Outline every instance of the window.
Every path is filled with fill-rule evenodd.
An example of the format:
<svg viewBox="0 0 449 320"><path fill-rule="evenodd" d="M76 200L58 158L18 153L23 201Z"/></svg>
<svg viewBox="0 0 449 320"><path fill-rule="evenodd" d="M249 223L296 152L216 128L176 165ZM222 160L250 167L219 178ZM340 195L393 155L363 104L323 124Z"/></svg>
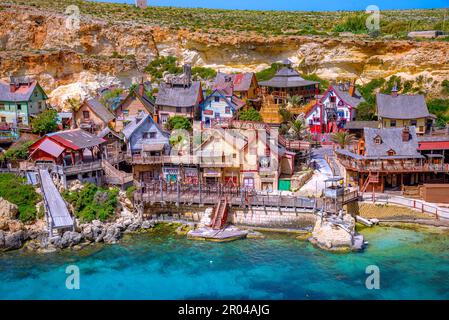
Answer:
<svg viewBox="0 0 449 320"><path fill-rule="evenodd" d="M391 120L390 123L391 128L392 127L396 127L396 120Z"/></svg>
<svg viewBox="0 0 449 320"><path fill-rule="evenodd" d="M129 114L129 110L123 110L123 112L124 116L128 116Z"/></svg>
<svg viewBox="0 0 449 320"><path fill-rule="evenodd" d="M214 101L216 102L220 102L220 97L216 96L215 98L214 96Z"/></svg>
<svg viewBox="0 0 449 320"><path fill-rule="evenodd" d="M1 120L1 123L6 123L6 117L4 117L2 116L0 120Z"/></svg>
<svg viewBox="0 0 449 320"><path fill-rule="evenodd" d="M89 119L90 118L90 114L89 111L83 111L83 118L85 119Z"/></svg>
<svg viewBox="0 0 449 320"><path fill-rule="evenodd" d="M231 112L230 107L226 107L225 109L225 113L228 114L232 113Z"/></svg>
<svg viewBox="0 0 449 320"><path fill-rule="evenodd" d="M0 104L0 111L4 111L5 109L5 105L4 104Z"/></svg>
<svg viewBox="0 0 449 320"><path fill-rule="evenodd" d="M410 123L411 126L416 126L417 124L417 120L411 120Z"/></svg>
<svg viewBox="0 0 449 320"><path fill-rule="evenodd" d="M17 105L17 110L22 111L22 106L21 105Z"/></svg>
<svg viewBox="0 0 449 320"><path fill-rule="evenodd" d="M387 151L388 156L393 156L397 153L392 149L391 149Z"/></svg>
<svg viewBox="0 0 449 320"><path fill-rule="evenodd" d="M176 107L176 113L182 113L182 108L180 107Z"/></svg>
<svg viewBox="0 0 449 320"><path fill-rule="evenodd" d="M380 136L376 136L374 139L374 142L377 144L381 144L382 142L382 140Z"/></svg>
<svg viewBox="0 0 449 320"><path fill-rule="evenodd" d="M142 137L144 138L142 139L148 139L149 135L149 133L148 132L144 132Z"/></svg>
<svg viewBox="0 0 449 320"><path fill-rule="evenodd" d="M220 113L216 112L215 114L215 118L220 118Z"/></svg>
<svg viewBox="0 0 449 320"><path fill-rule="evenodd" d="M151 139L155 139L156 137L156 132L150 132L149 135L150 140Z"/></svg>

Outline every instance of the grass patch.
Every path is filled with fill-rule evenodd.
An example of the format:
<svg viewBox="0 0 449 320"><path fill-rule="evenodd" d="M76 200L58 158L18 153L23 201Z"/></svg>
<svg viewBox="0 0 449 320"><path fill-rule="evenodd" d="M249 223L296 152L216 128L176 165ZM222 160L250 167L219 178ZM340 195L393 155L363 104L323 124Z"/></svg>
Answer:
<svg viewBox="0 0 449 320"><path fill-rule="evenodd" d="M40 195L36 192L33 186L26 184L26 180L13 174L7 173L5 174L0 174L0 196L10 202L17 205L19 209L19 220L23 222L30 222L36 220L38 217L38 213L36 209L36 205L41 199Z"/></svg>

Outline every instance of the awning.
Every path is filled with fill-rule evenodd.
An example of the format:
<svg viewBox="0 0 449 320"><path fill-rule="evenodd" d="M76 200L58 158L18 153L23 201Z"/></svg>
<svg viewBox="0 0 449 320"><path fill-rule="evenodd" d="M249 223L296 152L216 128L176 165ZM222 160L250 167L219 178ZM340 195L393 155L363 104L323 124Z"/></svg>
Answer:
<svg viewBox="0 0 449 320"><path fill-rule="evenodd" d="M159 143L157 144L143 144L143 151L147 152L158 151L162 151L164 148L165 144L163 143Z"/></svg>
<svg viewBox="0 0 449 320"><path fill-rule="evenodd" d="M422 141L420 142L419 143L419 150L449 150L449 141Z"/></svg>

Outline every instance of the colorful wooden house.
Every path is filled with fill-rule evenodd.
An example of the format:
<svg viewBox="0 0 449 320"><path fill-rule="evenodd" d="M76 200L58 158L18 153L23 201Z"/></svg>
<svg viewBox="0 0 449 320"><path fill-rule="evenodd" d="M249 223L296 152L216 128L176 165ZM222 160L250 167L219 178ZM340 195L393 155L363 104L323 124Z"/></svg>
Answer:
<svg viewBox="0 0 449 320"><path fill-rule="evenodd" d="M71 121L75 121L75 126L82 129L95 134L99 133L111 123L112 123L115 117L98 99L94 98L90 98L83 101L79 109L74 113L74 117Z"/></svg>
<svg viewBox="0 0 449 320"><path fill-rule="evenodd" d="M81 163L92 162L90 161L101 159L102 155L102 145L106 141L82 129L78 129L68 130L48 134L43 137L34 143L29 147L30 159L35 162L42 163L51 163L66 166L73 166Z"/></svg>
<svg viewBox="0 0 449 320"><path fill-rule="evenodd" d="M245 106L245 102L233 94L233 90L229 87L224 89L215 89L204 101L201 105L201 120L205 127L210 127L213 120L226 119L232 119L241 108Z"/></svg>
<svg viewBox="0 0 449 320"><path fill-rule="evenodd" d="M148 181L161 179L162 171L162 163L160 156L169 155L171 147L169 142L170 134L162 129L162 127L155 121L151 115L145 113L141 113L127 125L122 131L127 147L127 160L133 167L134 178L140 181Z"/></svg>
<svg viewBox="0 0 449 320"><path fill-rule="evenodd" d="M184 73L180 76L171 76L166 78L164 82L160 84L156 99L156 105L158 109L159 121L160 124L165 124L168 120L168 118L176 115L183 116L189 119L194 119L199 118L200 109L200 105L204 100L202 87L200 81L192 81L191 68L189 65L184 65Z"/></svg>
<svg viewBox="0 0 449 320"><path fill-rule="evenodd" d="M305 119L312 133L325 133L336 132L344 129L345 126L348 122L355 121L357 112L358 105L365 100L355 86L355 82L335 84L330 86L317 102L315 106L305 115Z"/></svg>
<svg viewBox="0 0 449 320"><path fill-rule="evenodd" d="M46 109L48 97L37 81L26 77L11 77L9 82L0 80L0 123L13 125L19 127L29 127L31 122L31 118Z"/></svg>
<svg viewBox="0 0 449 320"><path fill-rule="evenodd" d="M427 133L431 133L435 116L430 114L429 112L423 95L414 95L398 94L396 86L394 87L390 95L378 93L376 97L377 114L381 128L390 128L410 126L415 126L417 134L421 135Z"/></svg>
<svg viewBox="0 0 449 320"><path fill-rule="evenodd" d="M263 100L260 112L264 122L271 124L280 124L283 120L279 113L280 106L287 105L289 97L298 96L304 104L308 103L310 100L314 99L315 95L319 94L319 82L306 80L302 78L298 72L292 68L292 64L288 59L283 62L283 67L277 72L273 78L267 81L259 82L262 92Z"/></svg>
<svg viewBox="0 0 449 320"><path fill-rule="evenodd" d="M424 183L436 179L445 179L449 173L449 166L441 161L443 155L439 154L437 158L432 154L424 156L420 152L419 142L415 126L409 127L397 128L383 128L381 129L365 128L363 138L359 140L357 150L352 151L344 149L337 149L336 153L338 161L345 169L347 182L359 186L362 192L372 192L370 191L382 192L386 189L395 189L400 190L403 185L414 185Z"/></svg>
<svg viewBox="0 0 449 320"><path fill-rule="evenodd" d="M126 125L142 112L151 115L156 122L158 121L158 115L154 100L147 95L144 84L140 83L139 85L132 89L130 91L126 98L123 100L121 102L115 110L116 119L115 122L115 131L119 132L123 130Z"/></svg>
<svg viewBox="0 0 449 320"><path fill-rule="evenodd" d="M231 87L233 91L234 95L243 100L254 100L258 98L258 83L256 77L254 73L247 73L229 74L218 72L214 84L213 89L217 89L222 90Z"/></svg>

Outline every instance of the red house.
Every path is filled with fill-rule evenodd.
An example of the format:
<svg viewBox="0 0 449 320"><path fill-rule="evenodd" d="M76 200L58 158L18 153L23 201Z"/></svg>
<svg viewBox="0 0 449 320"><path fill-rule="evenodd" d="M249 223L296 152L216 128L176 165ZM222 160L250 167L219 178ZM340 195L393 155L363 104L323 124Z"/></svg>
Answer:
<svg viewBox="0 0 449 320"><path fill-rule="evenodd" d="M91 134L88 132L81 129L74 129L47 134L29 147L30 159L36 162L50 162L55 164L67 166L93 161L101 158L102 150L101 145L107 141L104 139Z"/></svg>

